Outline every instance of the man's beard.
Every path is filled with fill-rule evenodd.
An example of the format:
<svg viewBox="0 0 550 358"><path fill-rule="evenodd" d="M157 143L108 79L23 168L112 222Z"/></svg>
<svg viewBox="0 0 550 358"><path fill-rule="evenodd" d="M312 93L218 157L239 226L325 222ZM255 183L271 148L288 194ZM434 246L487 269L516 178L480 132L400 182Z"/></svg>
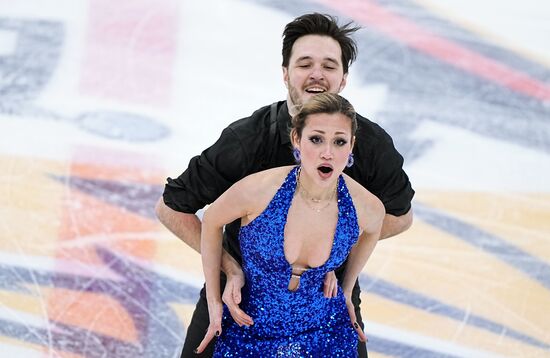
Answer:
<svg viewBox="0 0 550 358"><path fill-rule="evenodd" d="M303 103L301 98L299 94L299 92L296 88L296 87L289 85L289 95L293 105L297 106L301 106Z"/></svg>
<svg viewBox="0 0 550 358"><path fill-rule="evenodd" d="M288 87L289 96L291 100L293 105L298 108L302 106L304 103L303 99L300 95L300 92L293 86L289 84ZM328 85L320 81L318 82L314 81L307 84L310 86L316 84L325 88L327 88L326 92L331 93Z"/></svg>
<svg viewBox="0 0 550 358"><path fill-rule="evenodd" d="M300 109L303 103L298 91L295 86L291 86L289 83L288 90L289 96L292 103L293 104L289 104L289 113L292 115L296 114Z"/></svg>

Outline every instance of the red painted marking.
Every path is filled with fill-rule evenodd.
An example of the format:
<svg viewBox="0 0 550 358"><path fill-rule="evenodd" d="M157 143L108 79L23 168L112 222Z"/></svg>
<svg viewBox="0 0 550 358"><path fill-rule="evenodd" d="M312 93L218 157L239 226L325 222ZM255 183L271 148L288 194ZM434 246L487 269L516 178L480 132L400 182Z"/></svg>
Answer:
<svg viewBox="0 0 550 358"><path fill-rule="evenodd" d="M361 23L374 28L388 36L415 49L432 56L444 62L523 94L545 101L550 101L550 86L525 74L443 38L384 8L372 0L354 0L346 1L316 0L317 2L341 12Z"/></svg>
<svg viewBox="0 0 550 358"><path fill-rule="evenodd" d="M158 107L168 104L171 98L173 71L177 48L176 41L178 34L178 0L157 1L153 0L91 0L90 4L86 42L80 82L80 89L83 94Z"/></svg>

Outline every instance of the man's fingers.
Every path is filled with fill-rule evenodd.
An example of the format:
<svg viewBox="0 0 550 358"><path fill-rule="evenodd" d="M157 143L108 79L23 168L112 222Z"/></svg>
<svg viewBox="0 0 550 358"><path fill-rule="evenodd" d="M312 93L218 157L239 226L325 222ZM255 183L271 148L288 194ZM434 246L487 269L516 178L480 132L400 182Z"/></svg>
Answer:
<svg viewBox="0 0 550 358"><path fill-rule="evenodd" d="M331 283L331 287L329 295L329 297L336 297L337 293L337 283L336 279L333 279Z"/></svg>
<svg viewBox="0 0 550 358"><path fill-rule="evenodd" d="M223 299L224 303L229 304L228 300L229 301L231 301L238 305L241 301L241 288L236 285L236 284L232 283L228 283L224 291L222 297L222 301Z"/></svg>
<svg viewBox="0 0 550 358"><path fill-rule="evenodd" d="M333 293L336 286L336 282L332 277L332 276L327 274L326 278L325 276L323 292L325 297L328 298L329 298L333 297Z"/></svg>
<svg viewBox="0 0 550 358"><path fill-rule="evenodd" d="M334 285L333 284L332 297L336 297L338 292L338 287L336 283L336 281Z"/></svg>
<svg viewBox="0 0 550 358"><path fill-rule="evenodd" d="M245 313L245 312L236 306L233 310L231 309L230 308L230 312L233 318L238 324L242 325L246 325L248 326L253 325L253 321L251 317Z"/></svg>
<svg viewBox="0 0 550 358"><path fill-rule="evenodd" d="M233 295L233 299L234 301L237 305L241 303L241 290L235 287L234 287L232 291Z"/></svg>
<svg viewBox="0 0 550 358"><path fill-rule="evenodd" d="M249 326L253 324L253 322L252 318L248 315L241 309L240 309L238 305L234 300L232 295L229 299L225 300L224 301L231 315L237 324L241 325L239 326L245 325Z"/></svg>
<svg viewBox="0 0 550 358"><path fill-rule="evenodd" d="M326 298L330 298L338 296L337 295L337 279L335 274L334 271L329 271L325 276L324 282L323 293Z"/></svg>
<svg viewBox="0 0 550 358"><path fill-rule="evenodd" d="M248 326L253 325L253 319L241 310L231 310L230 308L230 313L235 322L240 326L244 325Z"/></svg>
<svg viewBox="0 0 550 358"><path fill-rule="evenodd" d="M240 326L244 325L249 326L253 324L253 319L237 306L241 303L241 286L240 286L234 282L228 283L224 291L222 298L235 322Z"/></svg>

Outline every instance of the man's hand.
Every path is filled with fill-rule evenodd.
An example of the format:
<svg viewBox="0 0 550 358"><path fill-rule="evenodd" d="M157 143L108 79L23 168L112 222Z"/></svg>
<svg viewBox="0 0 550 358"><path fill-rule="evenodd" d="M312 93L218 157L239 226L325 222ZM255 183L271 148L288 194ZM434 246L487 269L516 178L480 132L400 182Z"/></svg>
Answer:
<svg viewBox="0 0 550 358"><path fill-rule="evenodd" d="M222 300L228 308L232 317L239 326L249 326L254 324L252 318L243 311L239 306L241 299L241 290L244 285L245 281L244 275L242 271L238 272L232 269L231 273L227 273L227 282L222 296Z"/></svg>
<svg viewBox="0 0 550 358"><path fill-rule="evenodd" d="M324 295L327 298L332 298L337 296L338 289L336 276L335 275L334 271L329 271L325 276L323 289Z"/></svg>

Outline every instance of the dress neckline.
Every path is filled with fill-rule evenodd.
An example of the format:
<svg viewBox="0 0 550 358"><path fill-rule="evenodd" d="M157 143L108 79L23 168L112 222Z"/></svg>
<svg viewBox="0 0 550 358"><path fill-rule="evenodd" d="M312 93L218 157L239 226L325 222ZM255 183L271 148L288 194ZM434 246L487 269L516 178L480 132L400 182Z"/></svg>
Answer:
<svg viewBox="0 0 550 358"><path fill-rule="evenodd" d="M286 238L285 231L288 220L288 215L297 187L297 176L301 167L297 164L289 173L287 180L285 184L289 189L293 188L290 195L283 212L284 220L284 226L282 232L282 241L281 246L283 259L286 265L288 271L292 274L293 265L289 262L285 252L285 244ZM329 263L333 256L336 245L336 241L338 237L338 233L340 226L341 215L340 214L342 210L341 205L343 205L340 194L343 183L343 178L341 173L338 178L337 189L336 188L338 215L336 225L332 239L332 243L329 255L326 261L318 266L313 267L307 266L303 274L312 270L318 270L324 268Z"/></svg>

